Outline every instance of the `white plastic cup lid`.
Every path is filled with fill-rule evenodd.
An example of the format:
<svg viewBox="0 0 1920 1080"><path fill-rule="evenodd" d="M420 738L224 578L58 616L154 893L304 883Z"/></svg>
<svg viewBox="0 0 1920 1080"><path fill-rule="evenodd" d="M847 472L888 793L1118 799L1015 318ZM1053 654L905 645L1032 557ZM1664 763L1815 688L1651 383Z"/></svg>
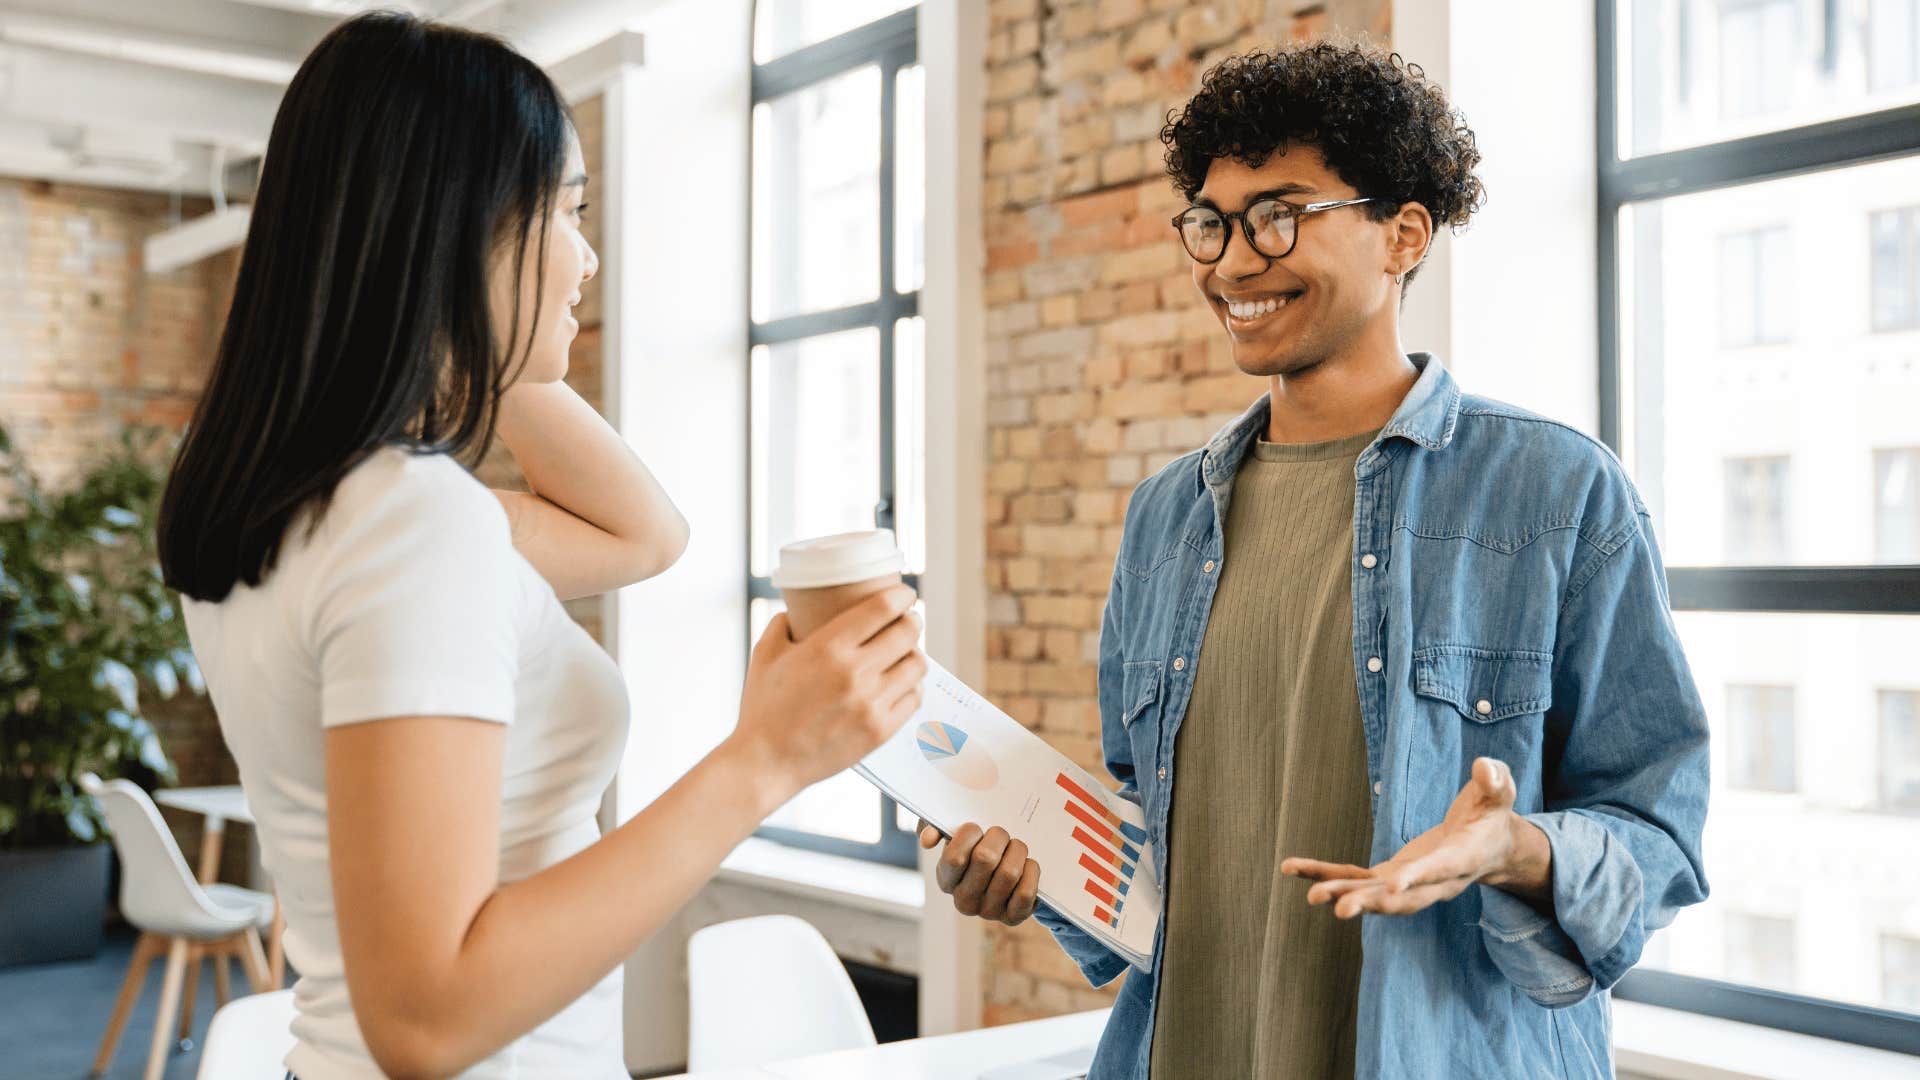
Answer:
<svg viewBox="0 0 1920 1080"><path fill-rule="evenodd" d="M772 577L772 584L778 589L821 588L853 583L904 571L905 560L892 531L883 529L841 534L795 542L780 548L780 562Z"/></svg>

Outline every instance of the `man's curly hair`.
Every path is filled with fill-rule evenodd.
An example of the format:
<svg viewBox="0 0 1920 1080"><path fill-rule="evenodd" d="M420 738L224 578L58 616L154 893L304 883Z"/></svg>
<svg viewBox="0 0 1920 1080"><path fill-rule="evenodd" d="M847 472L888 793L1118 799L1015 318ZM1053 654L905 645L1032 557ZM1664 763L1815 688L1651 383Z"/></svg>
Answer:
<svg viewBox="0 0 1920 1080"><path fill-rule="evenodd" d="M1168 176L1186 198L1196 198L1213 161L1228 157L1255 169L1292 145L1310 144L1321 152L1330 168L1363 196L1385 199L1364 208L1373 220L1386 220L1405 202L1421 203L1439 227L1463 228L1485 199L1483 184L1473 171L1481 159L1473 133L1439 87L1399 55L1357 42L1319 42L1228 57L1206 72L1199 90L1180 112L1170 113L1161 133Z"/></svg>

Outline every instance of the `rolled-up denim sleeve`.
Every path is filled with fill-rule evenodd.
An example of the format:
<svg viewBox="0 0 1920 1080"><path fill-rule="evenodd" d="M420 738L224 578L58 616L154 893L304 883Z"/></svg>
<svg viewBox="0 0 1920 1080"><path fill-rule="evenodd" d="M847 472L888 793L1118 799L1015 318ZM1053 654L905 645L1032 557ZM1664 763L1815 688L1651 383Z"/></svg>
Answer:
<svg viewBox="0 0 1920 1080"><path fill-rule="evenodd" d="M1628 526L1600 542L1569 588L1560 616L1547 744L1561 748L1543 774L1543 811L1525 816L1545 833L1551 849L1551 912L1492 886L1477 886L1482 905L1480 925L1488 953L1504 974L1533 1000L1547 1007L1567 1007L1613 985L1636 963L1650 934L1670 923L1680 909L1706 899L1708 888L1701 857L1701 840L1708 800L1708 730L1705 712L1671 618L1664 569L1644 510Z"/></svg>
<svg viewBox="0 0 1920 1080"><path fill-rule="evenodd" d="M1141 803L1130 746L1122 719L1123 660L1118 629L1122 599L1123 576L1116 565L1103 618L1098 669L1098 701L1101 718L1103 753L1108 771L1122 784L1117 794L1137 804ZM1105 986L1130 966L1128 961L1043 902L1036 906L1033 918L1048 930L1093 987Z"/></svg>

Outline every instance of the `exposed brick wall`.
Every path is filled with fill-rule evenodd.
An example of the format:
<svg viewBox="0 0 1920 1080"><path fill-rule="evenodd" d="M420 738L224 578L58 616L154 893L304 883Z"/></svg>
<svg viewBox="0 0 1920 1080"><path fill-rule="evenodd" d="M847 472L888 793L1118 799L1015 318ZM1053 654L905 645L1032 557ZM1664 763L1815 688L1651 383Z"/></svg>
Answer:
<svg viewBox="0 0 1920 1080"><path fill-rule="evenodd" d="M70 486L125 425L135 422L179 430L196 404L229 302L238 253L231 252L161 275L141 270L143 240L175 220L169 196L0 178L0 415L38 478L54 490ZM177 767L183 786L233 783L236 774L209 704L185 694L173 701L153 703L148 713ZM198 866L201 823L195 816L165 810L190 865ZM245 874L247 848L236 842L223 850L223 877L235 881ZM206 200L184 200L178 213L187 219L208 212ZM231 833L237 839L247 836L244 826Z"/></svg>
<svg viewBox="0 0 1920 1080"><path fill-rule="evenodd" d="M1388 0L1076 0L991 0L984 204L989 404L988 549L988 693L1007 710L1103 779L1095 691L1099 625L1130 488L1207 437L1261 393L1264 385L1233 368L1223 331L1198 297L1168 221L1184 204L1163 177L1158 132L1166 116L1197 88L1200 72L1228 54L1336 31L1388 38ZM983 1016L992 1025L1105 1005L1121 983L1095 992L1036 923L989 928Z"/></svg>
<svg viewBox="0 0 1920 1080"><path fill-rule="evenodd" d="M141 268L144 239L175 221L168 196L0 177L0 415L41 481L56 489L76 480L101 445L130 422L180 429L189 419L210 372L238 264L238 249L165 274L148 274ZM148 714L178 768L182 786L235 784L238 775L208 701L185 697L149 705ZM597 279L584 290L568 382L596 406L600 406L600 291ZM600 175L601 108L598 97L575 107L588 173ZM252 831L241 824L230 829L222 860L223 880L245 881ZM198 867L201 821L195 816L164 809L190 866ZM494 486L524 487L510 457L497 446L478 473ZM599 607L592 600L570 604L569 611L599 639ZM187 200L179 211L186 219L208 212L206 200ZM590 209L586 226L590 241L600 246L598 218Z"/></svg>

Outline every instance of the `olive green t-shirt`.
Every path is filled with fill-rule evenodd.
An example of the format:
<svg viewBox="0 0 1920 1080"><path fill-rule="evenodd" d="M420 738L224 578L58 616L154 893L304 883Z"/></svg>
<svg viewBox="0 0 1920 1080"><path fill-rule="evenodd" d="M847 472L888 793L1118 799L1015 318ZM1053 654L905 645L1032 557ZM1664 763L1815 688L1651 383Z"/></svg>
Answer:
<svg viewBox="0 0 1920 1080"><path fill-rule="evenodd" d="M1304 898L1311 882L1280 875L1281 859L1295 855L1366 866L1372 829L1365 749L1354 667L1351 573L1355 462L1376 432L1321 444L1254 444L1238 473L1225 527L1224 553L1190 703L1176 739L1167 854L1166 923L1151 1055L1151 1080L1268 1077L1352 1077L1361 958L1360 922L1336 920L1330 906L1309 907Z"/></svg>

